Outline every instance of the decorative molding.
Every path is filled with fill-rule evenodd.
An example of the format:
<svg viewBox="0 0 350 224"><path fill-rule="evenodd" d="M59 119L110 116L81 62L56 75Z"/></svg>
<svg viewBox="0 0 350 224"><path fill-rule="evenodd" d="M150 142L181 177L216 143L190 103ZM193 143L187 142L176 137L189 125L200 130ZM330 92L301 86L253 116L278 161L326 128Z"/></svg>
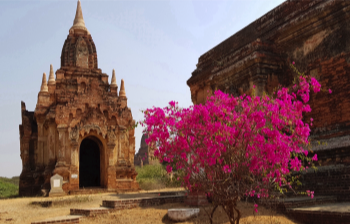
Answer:
<svg viewBox="0 0 350 224"><path fill-rule="evenodd" d="M69 138L72 140L70 141L74 141L77 142L79 138L79 132L78 127L74 127L76 128L72 128L69 132Z"/></svg>
<svg viewBox="0 0 350 224"><path fill-rule="evenodd" d="M114 131L113 130L109 130L107 133L108 138L108 142L110 142L111 143L116 141L117 137Z"/></svg>

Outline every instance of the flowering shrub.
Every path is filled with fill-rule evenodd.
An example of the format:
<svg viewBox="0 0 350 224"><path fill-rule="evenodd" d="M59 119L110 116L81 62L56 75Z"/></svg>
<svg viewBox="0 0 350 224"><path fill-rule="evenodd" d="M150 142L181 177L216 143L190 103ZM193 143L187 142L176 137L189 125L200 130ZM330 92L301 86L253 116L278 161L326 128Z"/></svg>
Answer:
<svg viewBox="0 0 350 224"><path fill-rule="evenodd" d="M254 196L268 198L273 193L272 189L278 189L282 194L282 189L286 187L291 188L292 181L288 181L287 177L292 170L297 171L303 170L302 159L308 162L317 161L317 154L312 158L307 158L308 150L310 129L309 124L302 122L302 113L312 111L308 104L310 88L316 93L320 91L321 86L315 78L300 75L292 89L280 88L273 98L265 94L261 97L245 95L238 97L232 97L220 91L215 91L213 96L209 96L205 105L195 105L188 108L179 108L176 102L170 102L168 108L152 108L145 111L145 120L141 123L149 137L145 142L156 145L155 155L159 160L168 162L167 172L171 172L174 167L183 171L182 182L185 187L191 191L209 192L214 206L210 219L218 205L222 206L229 217L231 223L239 222L241 215L236 206L237 201L246 196ZM308 190L307 195L313 197L313 192ZM234 210L238 214L235 219ZM257 213L257 207L255 203L255 210Z"/></svg>

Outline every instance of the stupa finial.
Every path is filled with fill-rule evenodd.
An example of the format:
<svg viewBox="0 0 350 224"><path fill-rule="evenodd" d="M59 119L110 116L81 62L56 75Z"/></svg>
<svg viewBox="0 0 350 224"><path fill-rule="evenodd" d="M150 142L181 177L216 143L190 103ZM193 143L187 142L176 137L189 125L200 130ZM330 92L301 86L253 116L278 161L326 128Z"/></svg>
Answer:
<svg viewBox="0 0 350 224"><path fill-rule="evenodd" d="M119 97L123 96L126 97L126 95L124 85L124 81L125 80L121 79L121 87L120 88Z"/></svg>
<svg viewBox="0 0 350 224"><path fill-rule="evenodd" d="M73 31L86 31L89 35L89 32L86 27L85 24L83 17L82 11L81 4L80 0L78 0L76 12L75 18L73 24L74 25L70 28L70 32Z"/></svg>
<svg viewBox="0 0 350 224"><path fill-rule="evenodd" d="M111 85L109 86L114 87L118 87L116 81L115 71L114 68L112 74Z"/></svg>
<svg viewBox="0 0 350 224"><path fill-rule="evenodd" d="M47 80L46 79L46 73L43 73L42 83L40 92L48 92Z"/></svg>
<svg viewBox="0 0 350 224"><path fill-rule="evenodd" d="M52 64L50 64L50 71L48 84L50 85L51 84L55 84L55 80L53 68Z"/></svg>

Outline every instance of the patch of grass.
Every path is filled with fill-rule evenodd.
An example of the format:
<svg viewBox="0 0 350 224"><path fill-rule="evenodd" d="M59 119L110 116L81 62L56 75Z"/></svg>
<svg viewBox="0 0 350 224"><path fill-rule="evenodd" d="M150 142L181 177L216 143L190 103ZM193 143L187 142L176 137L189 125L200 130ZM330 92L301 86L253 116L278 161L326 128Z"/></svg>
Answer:
<svg viewBox="0 0 350 224"><path fill-rule="evenodd" d="M19 176L15 176L11 178L1 177L0 176L0 180L5 181L3 182L11 183L17 186L19 186Z"/></svg>
<svg viewBox="0 0 350 224"><path fill-rule="evenodd" d="M142 190L151 190L162 189L166 187L166 186L163 180L149 179L145 178L145 179L138 180L139 185Z"/></svg>
<svg viewBox="0 0 350 224"><path fill-rule="evenodd" d="M8 198L18 196L19 184L19 177L14 177L10 179L11 178L0 177L0 199Z"/></svg>
<svg viewBox="0 0 350 224"><path fill-rule="evenodd" d="M135 167L136 171L138 174L136 178L137 181L142 190L154 190L169 187L180 187L180 183L176 180L176 175L174 175L173 180L170 180L169 175L168 175L166 170L166 166L161 164L157 164L153 165L146 165L142 167L143 168L137 166Z"/></svg>
<svg viewBox="0 0 350 224"><path fill-rule="evenodd" d="M164 165L158 164L154 164L156 165L144 165L142 168L137 166L135 167L136 171L138 174L136 178L136 180L147 179L161 179L165 177L167 172L163 166Z"/></svg>

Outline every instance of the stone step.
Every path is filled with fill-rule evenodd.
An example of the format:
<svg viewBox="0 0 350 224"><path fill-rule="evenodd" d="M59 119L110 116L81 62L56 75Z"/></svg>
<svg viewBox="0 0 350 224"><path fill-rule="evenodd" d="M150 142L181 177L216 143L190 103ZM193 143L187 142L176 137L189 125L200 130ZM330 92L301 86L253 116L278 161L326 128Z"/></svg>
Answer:
<svg viewBox="0 0 350 224"><path fill-rule="evenodd" d="M193 217L198 216L200 209L198 208L177 208L173 209L168 209L168 217L172 220L176 221L177 222L182 222L187 220Z"/></svg>
<svg viewBox="0 0 350 224"><path fill-rule="evenodd" d="M90 187L92 188L83 188L76 190L70 190L69 193L71 195L79 195L92 194L109 193L115 193L119 192L117 190L113 190L104 188L100 188L96 187L97 188Z"/></svg>
<svg viewBox="0 0 350 224"><path fill-rule="evenodd" d="M185 199L186 195L172 195L170 196L149 197L138 198L128 199L108 200L103 200L102 205L102 206L110 208L113 208L117 210L129 209L137 207L146 207L165 204L168 203L183 203Z"/></svg>
<svg viewBox="0 0 350 224"><path fill-rule="evenodd" d="M304 201L302 202L315 201L330 200L334 200L338 198L335 196L316 196L313 198L306 196L296 196L294 197L282 198L277 201L282 202L297 202Z"/></svg>
<svg viewBox="0 0 350 224"><path fill-rule="evenodd" d="M286 208L286 209L291 208L302 207L314 205L318 204L333 203L337 202L337 197L333 196L320 196L312 198L308 197L300 197L290 198L278 201L281 203L283 203Z"/></svg>
<svg viewBox="0 0 350 224"><path fill-rule="evenodd" d="M64 216L56 217L48 219L47 219L40 221L33 222L30 224L52 224L56 223L65 224L75 223L79 223L81 217L84 217L80 215L67 215L69 216Z"/></svg>
<svg viewBox="0 0 350 224"><path fill-rule="evenodd" d="M325 204L332 203L336 203L337 201L337 197L335 196L318 196L311 199L312 198L305 196L301 196L303 197L293 197L284 199L274 200L256 200L258 201L263 205L267 206L269 208L275 209L279 211L284 212L290 210L294 208L299 208Z"/></svg>
<svg viewBox="0 0 350 224"><path fill-rule="evenodd" d="M70 209L70 214L73 215L89 216L94 216L103 214L107 214L114 210L113 209L105 207L101 207L99 208L93 208L75 209Z"/></svg>
<svg viewBox="0 0 350 224"><path fill-rule="evenodd" d="M308 207L288 209L285 214L289 217L301 223L316 224L322 223L327 224L331 224L335 223L340 224L346 224L350 223L350 203L328 203L330 204L316 205Z"/></svg>
<svg viewBox="0 0 350 224"><path fill-rule="evenodd" d="M32 222L32 224L39 224L58 223L62 224L75 223L79 223L81 217L87 216L87 217L105 214L119 210L128 209L138 207L145 207L164 204L167 203L174 203L183 202L186 196L181 192L164 192L156 194L160 195L164 195L165 196L151 197L147 197L126 199L110 200L103 200L103 207L95 208L91 208L81 209L76 208L70 209L70 216L64 216L52 218L41 221Z"/></svg>

